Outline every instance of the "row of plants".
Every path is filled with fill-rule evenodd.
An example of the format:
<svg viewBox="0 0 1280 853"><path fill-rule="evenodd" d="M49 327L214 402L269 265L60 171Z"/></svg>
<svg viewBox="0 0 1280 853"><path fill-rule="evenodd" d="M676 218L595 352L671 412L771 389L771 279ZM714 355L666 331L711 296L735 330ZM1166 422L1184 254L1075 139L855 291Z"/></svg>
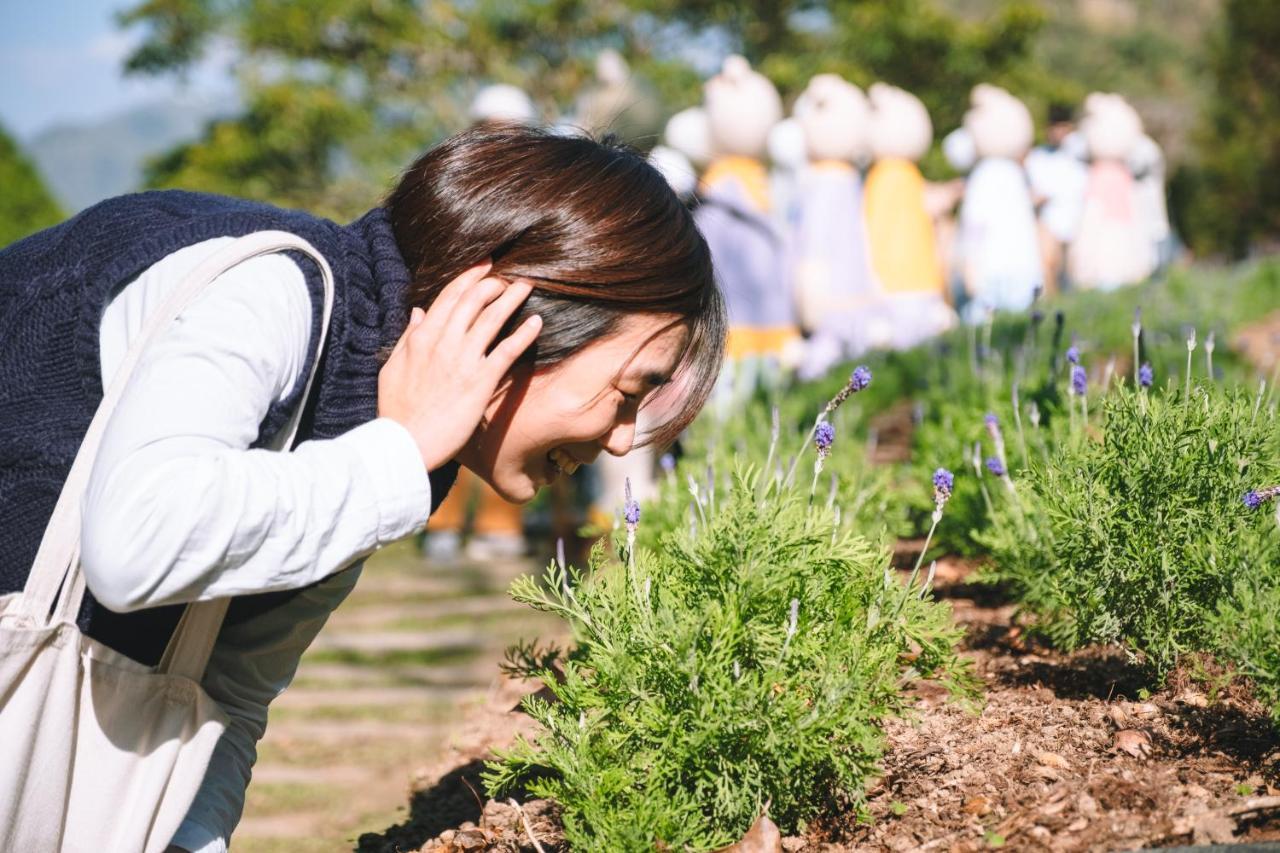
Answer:
<svg viewBox="0 0 1280 853"><path fill-rule="evenodd" d="M932 599L928 558L944 553L974 555L984 566L980 577L1013 597L1027 626L1066 649L1089 643L1118 643L1150 666L1155 684L1188 652L1211 652L1250 678L1280 719L1280 517L1280 426L1272 387L1222 344L1234 329L1280 307L1280 264L1244 272L1197 273L1111 294L1079 294L1020 316L1000 316L910 352L884 355L857 370L751 400L744 415L720 422L709 415L693 427L657 498L642 508L628 498L614 548L597 547L585 571L554 561L543 579L524 578L512 591L519 601L564 616L573 637L567 648L530 644L511 650L509 671L544 683L551 698L525 702L543 729L491 763L486 781L494 796L520 788L561 803L568 843L586 849L714 848L737 839L765 808L787 833L832 810L858 810L883 745L882 721L909 712L909 684L934 679L965 700L976 695L947 606ZM885 417L907 422L905 461L873 465L874 449L893 426ZM918 558L906 579L890 567L895 543L916 538Z"/></svg>

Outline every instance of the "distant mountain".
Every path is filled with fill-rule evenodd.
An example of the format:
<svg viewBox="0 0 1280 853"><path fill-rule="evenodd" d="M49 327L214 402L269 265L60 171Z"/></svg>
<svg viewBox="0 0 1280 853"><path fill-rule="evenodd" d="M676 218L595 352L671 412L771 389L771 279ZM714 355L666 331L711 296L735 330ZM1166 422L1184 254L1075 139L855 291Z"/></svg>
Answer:
<svg viewBox="0 0 1280 853"><path fill-rule="evenodd" d="M234 104L193 103L174 100L138 107L97 123L55 126L32 137L24 146L50 188L66 210L75 212L106 198L140 189L145 160L200 135L208 120L235 108Z"/></svg>

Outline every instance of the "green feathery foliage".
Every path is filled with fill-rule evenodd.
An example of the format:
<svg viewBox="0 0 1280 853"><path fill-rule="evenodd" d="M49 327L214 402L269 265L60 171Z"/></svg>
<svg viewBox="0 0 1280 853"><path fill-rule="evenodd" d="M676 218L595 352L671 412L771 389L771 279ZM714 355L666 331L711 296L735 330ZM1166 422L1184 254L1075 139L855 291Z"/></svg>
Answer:
<svg viewBox="0 0 1280 853"><path fill-rule="evenodd" d="M988 531L978 536L994 557L989 577L1005 583L1053 639L1068 649L1087 643L1125 643L1163 674L1183 653L1214 649L1214 614L1230 600L1239 579L1256 576L1255 567L1280 560L1276 539L1259 538L1260 525L1271 523L1242 502L1246 492L1280 477L1280 422L1260 393L1195 387L1190 397L1172 383L1165 393L1122 388L1106 397L1096 429L1082 422L1045 462L1034 462L1016 481L1016 491L1001 496Z"/></svg>
<svg viewBox="0 0 1280 853"><path fill-rule="evenodd" d="M907 685L929 677L969 695L973 680L953 650L959 636L946 605L934 602L917 576L904 585L889 567L887 550L839 526L831 510L811 505L802 488L781 488L746 470L715 498L701 490L692 511L698 520L645 518L640 527L660 526L655 547L619 548L626 561L613 562L597 547L587 574L552 563L544 582L524 577L511 590L518 601L564 616L574 630L574 646L567 652L530 645L511 650L510 670L543 681L555 700L527 699L524 706L544 729L533 741L523 740L490 765L486 782L493 795L519 786L562 803L567 838L578 849L652 850L659 841L674 849L713 849L741 836L765 805L783 829L792 832L827 806L859 806L883 748L882 719L908 711Z"/></svg>

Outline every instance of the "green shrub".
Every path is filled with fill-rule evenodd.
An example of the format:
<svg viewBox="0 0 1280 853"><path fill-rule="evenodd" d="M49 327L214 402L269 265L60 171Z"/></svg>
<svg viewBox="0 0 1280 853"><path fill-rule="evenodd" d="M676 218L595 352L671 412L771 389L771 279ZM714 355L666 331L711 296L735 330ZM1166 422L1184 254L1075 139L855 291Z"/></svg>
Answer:
<svg viewBox="0 0 1280 853"><path fill-rule="evenodd" d="M1232 598L1237 579L1252 577L1254 560L1265 558L1241 547L1257 526L1257 516L1241 499L1249 489L1272 483L1280 472L1276 418L1256 394L1195 388L1189 400L1180 389L1164 394L1121 388L1106 397L1096 431L1080 427L1044 462L1035 462L1017 478L1016 491L1000 491L991 527L978 538L989 547L994 561L987 576L1005 583L1055 641L1070 649L1086 643L1125 643L1163 674L1183 652L1214 649L1214 614ZM1275 561L1280 555L1273 549L1266 558Z"/></svg>
<svg viewBox="0 0 1280 853"><path fill-rule="evenodd" d="M1238 671L1254 682L1256 695L1269 709L1273 720L1280 727L1280 557L1280 533L1277 522L1268 512L1262 512L1259 523L1262 528L1244 541L1249 569L1235 578L1231 595L1221 603L1213 621L1213 629L1218 638L1217 651L1236 665Z"/></svg>
<svg viewBox="0 0 1280 853"><path fill-rule="evenodd" d="M793 831L827 806L859 806L883 748L882 719L908 711L904 688L917 678L933 678L968 692L973 681L953 651L960 632L950 624L949 607L932 601L922 583L903 584L888 566L888 550L838 527L822 501L811 506L807 487L779 489L748 471L715 497L700 495L695 531L685 518L669 519L654 548L637 547L625 563L609 562L598 546L586 575L551 564L544 584L526 577L512 587L516 600L563 616L573 628L574 644L568 653L526 645L511 652L511 670L543 681L556 700L527 699L524 706L543 728L534 741L521 740L489 767L486 783L495 795L519 785L562 804L568 842L579 849L652 850L660 840L673 849L712 849L741 837L764 805L785 831ZM640 527L663 522L646 516Z"/></svg>

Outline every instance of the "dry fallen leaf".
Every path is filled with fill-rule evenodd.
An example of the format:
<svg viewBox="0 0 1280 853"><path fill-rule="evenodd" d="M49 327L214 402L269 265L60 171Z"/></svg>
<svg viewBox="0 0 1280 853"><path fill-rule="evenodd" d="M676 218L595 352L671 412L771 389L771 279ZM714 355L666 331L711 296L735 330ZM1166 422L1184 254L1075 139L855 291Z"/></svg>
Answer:
<svg viewBox="0 0 1280 853"><path fill-rule="evenodd" d="M1061 773L1056 769L1045 765L1037 765L1032 772L1039 777L1048 781L1059 781L1062 777Z"/></svg>
<svg viewBox="0 0 1280 853"><path fill-rule="evenodd" d="M1150 736L1144 731L1132 729L1117 731L1114 737L1112 750L1121 751L1140 759L1148 757L1152 750L1152 744Z"/></svg>
<svg viewBox="0 0 1280 853"><path fill-rule="evenodd" d="M1065 758L1056 753L1044 751L1037 751L1033 753L1035 757L1042 765L1059 769L1070 769L1070 765Z"/></svg>
<svg viewBox="0 0 1280 853"><path fill-rule="evenodd" d="M1192 707L1203 708L1208 707L1208 699L1204 694L1190 690L1184 690L1174 697L1174 702Z"/></svg>
<svg viewBox="0 0 1280 853"><path fill-rule="evenodd" d="M764 814L761 815L739 842L721 849L715 853L783 853L782 838L779 828Z"/></svg>
<svg viewBox="0 0 1280 853"><path fill-rule="evenodd" d="M982 795L977 795L966 800L962 807L962 811L966 814L982 817L988 814L992 811L992 805L989 799Z"/></svg>

